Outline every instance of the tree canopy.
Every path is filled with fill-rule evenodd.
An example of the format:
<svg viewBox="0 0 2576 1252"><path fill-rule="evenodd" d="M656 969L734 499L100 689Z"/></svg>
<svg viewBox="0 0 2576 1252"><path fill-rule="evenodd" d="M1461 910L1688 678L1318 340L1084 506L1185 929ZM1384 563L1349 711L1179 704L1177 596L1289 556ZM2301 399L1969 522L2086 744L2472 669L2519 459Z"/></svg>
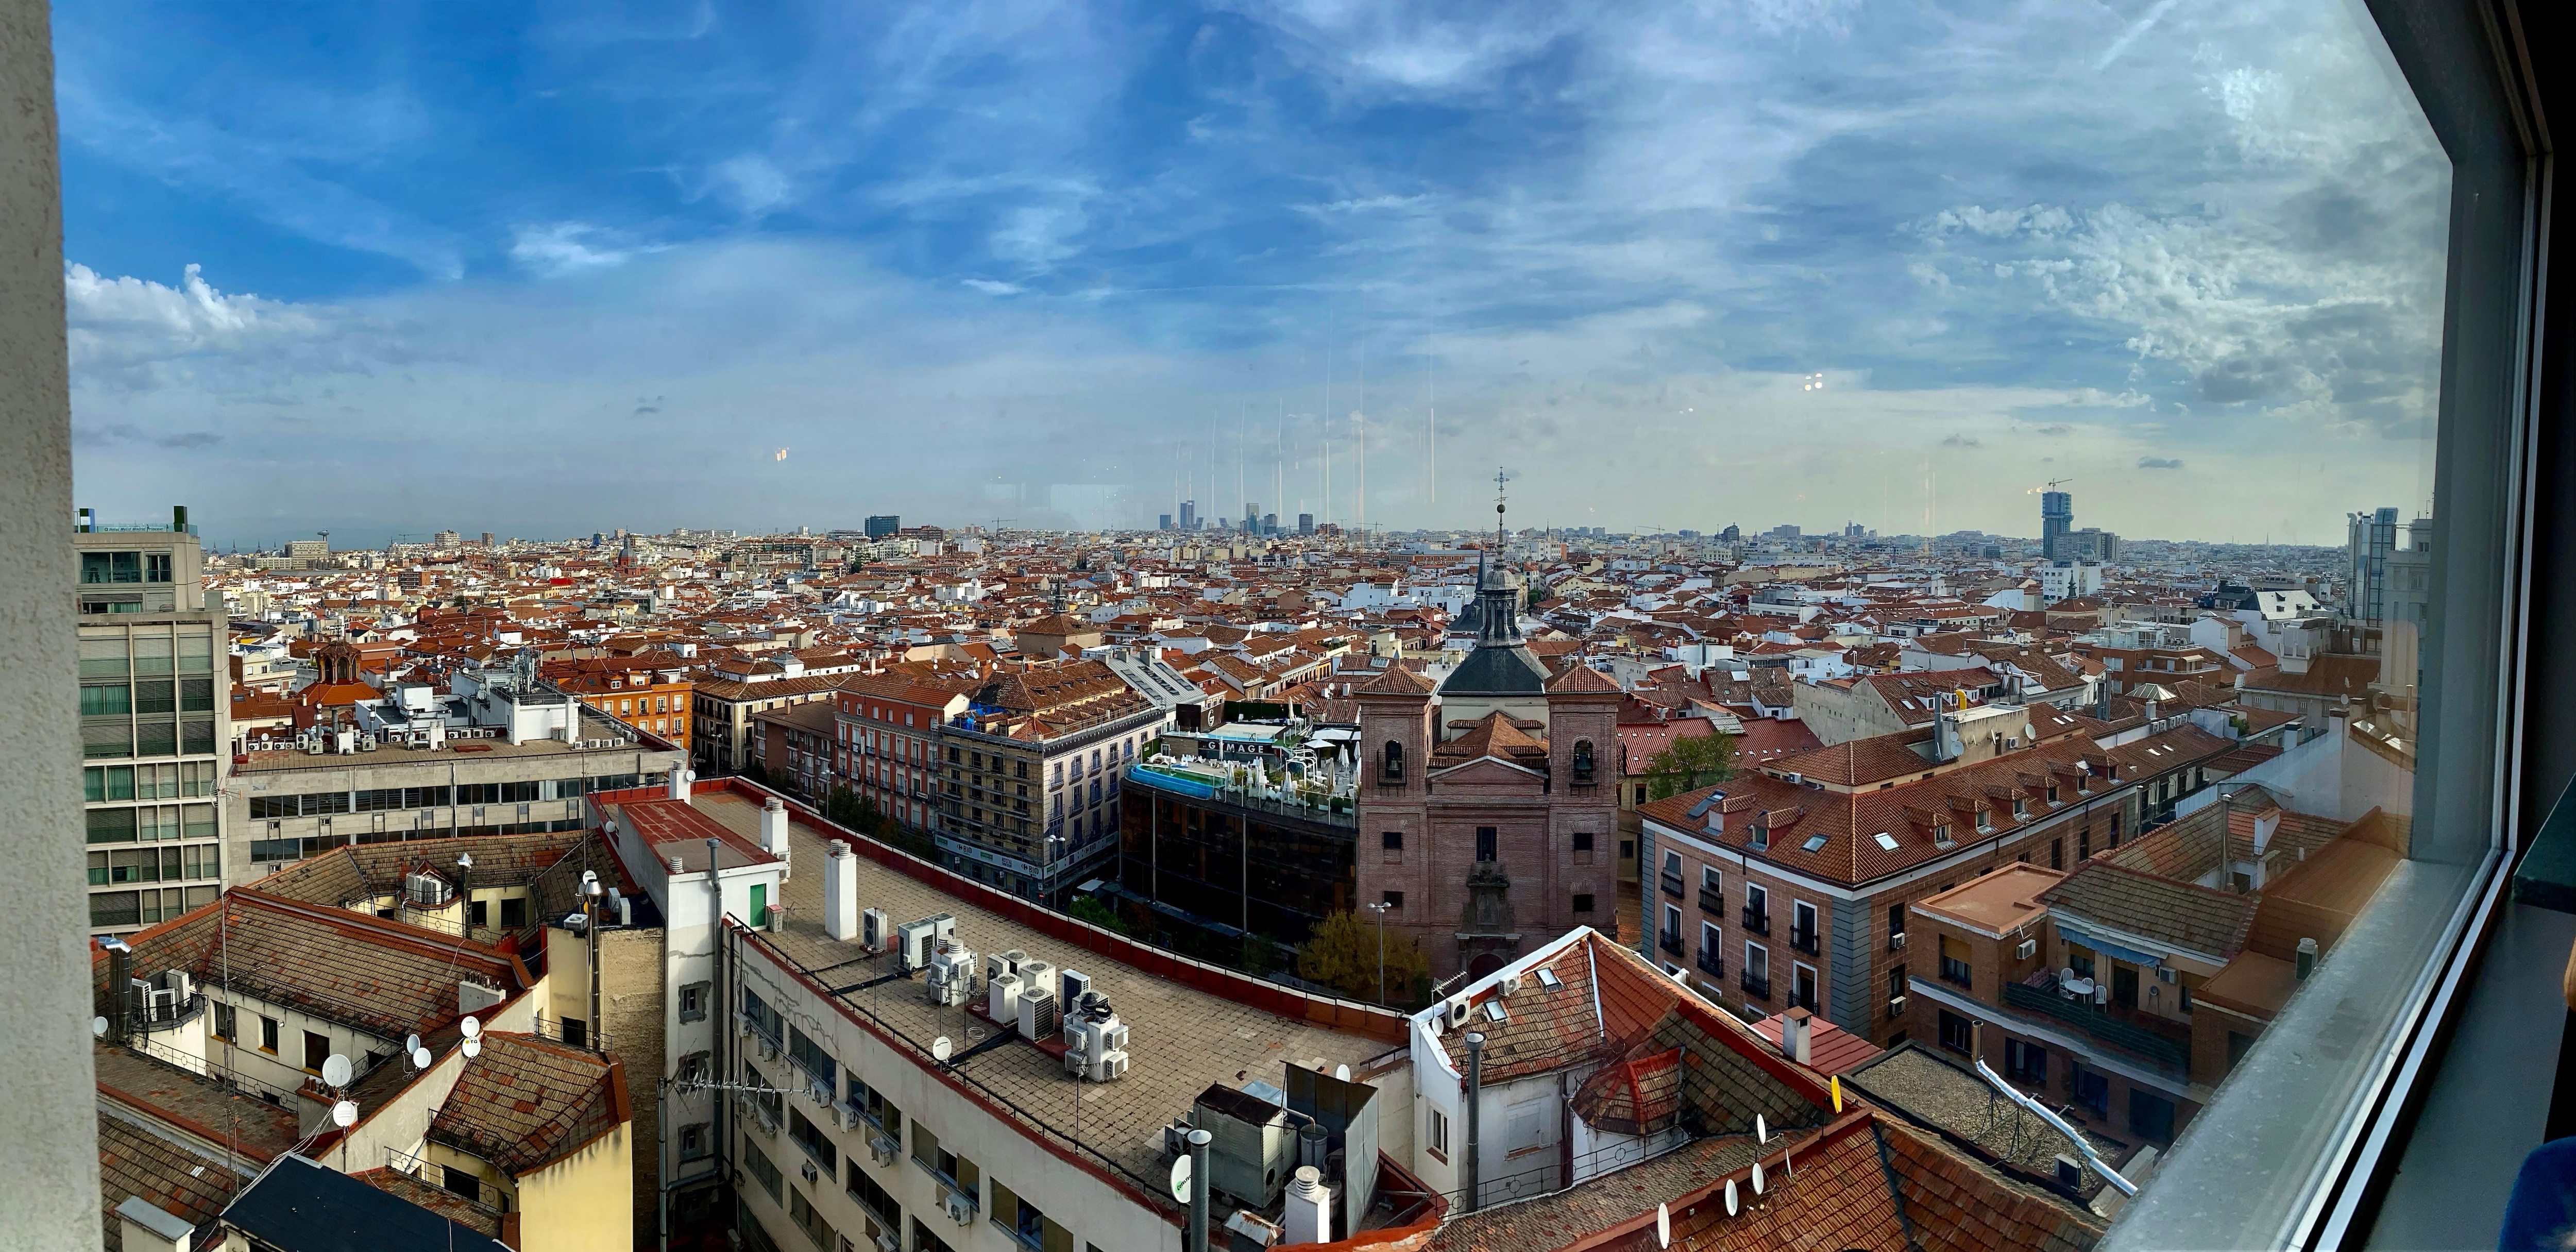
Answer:
<svg viewBox="0 0 2576 1252"><path fill-rule="evenodd" d="M1673 738L1665 749L1649 759L1645 773L1652 798L1659 799L1724 781L1733 775L1737 735L1713 732L1706 734Z"/></svg>
<svg viewBox="0 0 2576 1252"><path fill-rule="evenodd" d="M1298 950L1295 969L1300 978L1329 987L1350 999L1379 1003L1379 929L1377 921L1346 910L1328 915ZM1401 1003L1411 1001L1417 979L1428 975L1428 961L1410 935L1390 929L1384 936L1384 984L1387 1001Z"/></svg>

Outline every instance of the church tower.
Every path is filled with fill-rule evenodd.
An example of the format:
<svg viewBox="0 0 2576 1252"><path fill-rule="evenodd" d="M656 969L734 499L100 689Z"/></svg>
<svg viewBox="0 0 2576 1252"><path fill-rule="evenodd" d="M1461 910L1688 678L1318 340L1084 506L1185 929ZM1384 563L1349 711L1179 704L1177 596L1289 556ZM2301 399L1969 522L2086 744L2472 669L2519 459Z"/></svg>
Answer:
<svg viewBox="0 0 2576 1252"><path fill-rule="evenodd" d="M1498 497L1496 533L1480 569L1474 612L1475 647L1437 687L1413 672L1396 668L1358 687L1364 771L1359 800L1358 900L1386 904L1386 926L1418 941L1439 981L1463 972L1481 975L1581 924L1616 932L1616 790L1608 770L1619 692L1615 683L1568 657L1555 671L1530 650L1519 624L1522 593L1504 567L1506 506Z"/></svg>

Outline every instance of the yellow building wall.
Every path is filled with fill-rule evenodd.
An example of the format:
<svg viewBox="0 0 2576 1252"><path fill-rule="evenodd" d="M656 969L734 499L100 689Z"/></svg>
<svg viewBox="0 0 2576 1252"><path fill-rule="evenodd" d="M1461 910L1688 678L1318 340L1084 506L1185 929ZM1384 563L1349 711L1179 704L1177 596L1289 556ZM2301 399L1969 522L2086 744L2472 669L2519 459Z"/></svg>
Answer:
<svg viewBox="0 0 2576 1252"><path fill-rule="evenodd" d="M518 1178L519 1252L628 1252L637 1245L631 1124L622 1126L565 1159Z"/></svg>

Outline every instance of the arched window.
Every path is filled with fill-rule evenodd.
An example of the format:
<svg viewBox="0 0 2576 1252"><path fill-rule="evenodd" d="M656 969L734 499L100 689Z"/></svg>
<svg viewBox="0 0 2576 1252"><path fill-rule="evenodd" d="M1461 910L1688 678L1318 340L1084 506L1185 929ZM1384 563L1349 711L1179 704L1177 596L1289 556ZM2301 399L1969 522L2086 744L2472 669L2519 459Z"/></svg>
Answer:
<svg viewBox="0 0 2576 1252"><path fill-rule="evenodd" d="M1384 744L1383 763L1381 773L1381 783L1401 783L1405 776L1404 751L1401 742L1390 740Z"/></svg>
<svg viewBox="0 0 2576 1252"><path fill-rule="evenodd" d="M1589 739L1580 739L1574 744L1572 752L1573 781L1577 784L1592 784L1595 780L1595 762L1593 745Z"/></svg>

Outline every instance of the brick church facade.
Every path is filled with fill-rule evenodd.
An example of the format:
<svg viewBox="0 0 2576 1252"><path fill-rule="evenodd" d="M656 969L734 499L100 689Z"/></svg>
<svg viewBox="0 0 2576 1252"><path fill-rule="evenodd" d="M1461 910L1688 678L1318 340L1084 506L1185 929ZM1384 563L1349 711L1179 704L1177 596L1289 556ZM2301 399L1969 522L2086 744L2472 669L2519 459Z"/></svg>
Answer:
<svg viewBox="0 0 2576 1252"><path fill-rule="evenodd" d="M1364 770L1358 806L1357 900L1384 905L1387 931L1412 936L1427 956L1435 979L1490 971L1582 924L1616 934L1617 796L1615 721L1620 694L1614 682L1574 661L1555 674L1524 645L1518 623L1519 592L1497 568L1481 573L1474 615L1477 643L1465 661L1437 685L1409 669L1393 668L1357 689Z"/></svg>

